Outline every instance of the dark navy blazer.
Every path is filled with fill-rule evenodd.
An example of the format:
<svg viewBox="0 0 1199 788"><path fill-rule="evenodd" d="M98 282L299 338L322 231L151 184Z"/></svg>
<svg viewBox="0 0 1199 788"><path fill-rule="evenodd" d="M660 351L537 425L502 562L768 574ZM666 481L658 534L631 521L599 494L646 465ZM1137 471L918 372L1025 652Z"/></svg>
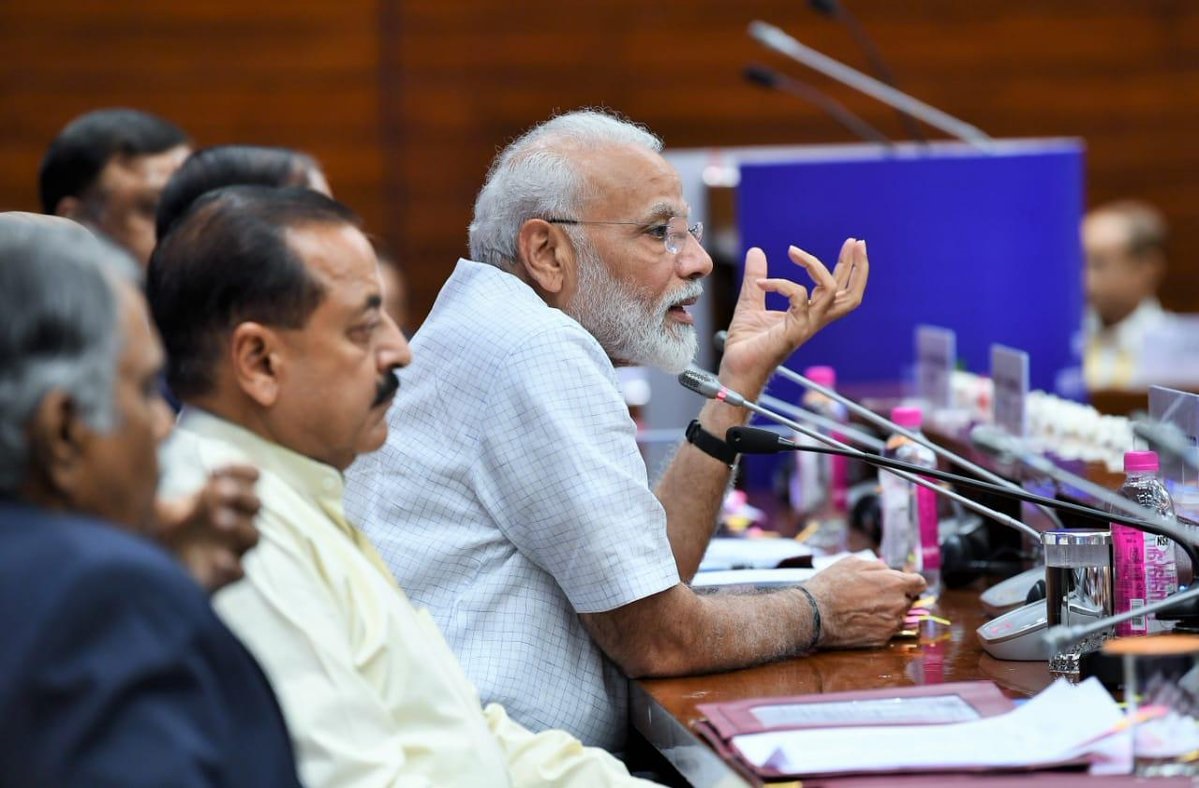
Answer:
<svg viewBox="0 0 1199 788"><path fill-rule="evenodd" d="M150 542L103 523L0 501L0 786L134 786L254 786L298 786L293 752L277 701L259 665L214 614L206 594L167 553Z"/></svg>

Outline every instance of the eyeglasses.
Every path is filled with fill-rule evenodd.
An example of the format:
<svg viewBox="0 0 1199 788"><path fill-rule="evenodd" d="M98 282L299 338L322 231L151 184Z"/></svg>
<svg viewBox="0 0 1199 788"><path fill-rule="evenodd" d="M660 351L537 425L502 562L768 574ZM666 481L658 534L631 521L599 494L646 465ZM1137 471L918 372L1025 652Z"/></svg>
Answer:
<svg viewBox="0 0 1199 788"><path fill-rule="evenodd" d="M670 254L678 254L682 251L688 234L698 243L702 243L703 233L703 223L699 222L689 225L681 218L675 217L664 223L649 225L644 232L652 237L659 238L663 241L666 252ZM618 225L643 226L644 222L630 221L587 221L574 219L550 218L546 222L568 225Z"/></svg>

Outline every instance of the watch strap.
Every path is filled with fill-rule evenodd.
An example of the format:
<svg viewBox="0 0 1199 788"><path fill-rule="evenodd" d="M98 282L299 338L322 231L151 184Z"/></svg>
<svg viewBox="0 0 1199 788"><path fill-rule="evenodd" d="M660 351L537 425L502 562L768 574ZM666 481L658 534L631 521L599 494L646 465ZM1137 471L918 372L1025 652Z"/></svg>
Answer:
<svg viewBox="0 0 1199 788"><path fill-rule="evenodd" d="M694 419L688 426L685 433L687 441L703 452L731 467L737 459L737 451L724 441L703 429L698 419Z"/></svg>

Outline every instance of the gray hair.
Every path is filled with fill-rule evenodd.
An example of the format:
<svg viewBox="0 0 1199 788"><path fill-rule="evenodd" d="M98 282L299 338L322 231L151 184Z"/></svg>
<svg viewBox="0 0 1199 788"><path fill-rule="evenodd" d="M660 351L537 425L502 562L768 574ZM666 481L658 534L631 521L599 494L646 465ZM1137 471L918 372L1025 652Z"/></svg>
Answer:
<svg viewBox="0 0 1199 788"><path fill-rule="evenodd" d="M27 424L46 395L55 389L67 392L87 423L101 432L113 429L115 418L113 398L119 346L119 307L116 280L132 280L137 267L127 254L67 220L34 220L17 214L0 213L0 352L0 495L13 495L27 476L29 455Z"/></svg>
<svg viewBox="0 0 1199 788"><path fill-rule="evenodd" d="M591 196L573 157L580 151L603 146L624 145L639 146L659 154L663 147L663 141L644 128L606 111L584 109L557 116L530 129L506 147L495 159L475 203L473 220L468 231L471 259L506 269L512 268L518 259L517 240L521 226L531 218L578 218L571 215Z"/></svg>

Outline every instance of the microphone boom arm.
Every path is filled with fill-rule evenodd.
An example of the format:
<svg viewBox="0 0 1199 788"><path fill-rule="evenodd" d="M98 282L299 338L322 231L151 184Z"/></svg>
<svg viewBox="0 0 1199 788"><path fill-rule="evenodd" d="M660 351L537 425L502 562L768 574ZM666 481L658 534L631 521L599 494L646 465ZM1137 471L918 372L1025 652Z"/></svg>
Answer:
<svg viewBox="0 0 1199 788"><path fill-rule="evenodd" d="M1093 508L1041 496L1022 489L1013 490L987 482L935 469L928 469L891 459L868 454L863 457L861 452L830 447L800 446L784 439L779 439L790 449L852 457L879 467L906 471L999 495L1005 495L1042 506L1047 506L1106 523L1115 522L1176 541L1187 554L1195 566L1199 566L1199 548L1191 539L1189 534L1168 521L1157 523L1123 514L1103 512ZM734 427L729 430L730 436L728 442L736 448L734 431L754 428ZM1039 542L1041 533L1034 531Z"/></svg>

